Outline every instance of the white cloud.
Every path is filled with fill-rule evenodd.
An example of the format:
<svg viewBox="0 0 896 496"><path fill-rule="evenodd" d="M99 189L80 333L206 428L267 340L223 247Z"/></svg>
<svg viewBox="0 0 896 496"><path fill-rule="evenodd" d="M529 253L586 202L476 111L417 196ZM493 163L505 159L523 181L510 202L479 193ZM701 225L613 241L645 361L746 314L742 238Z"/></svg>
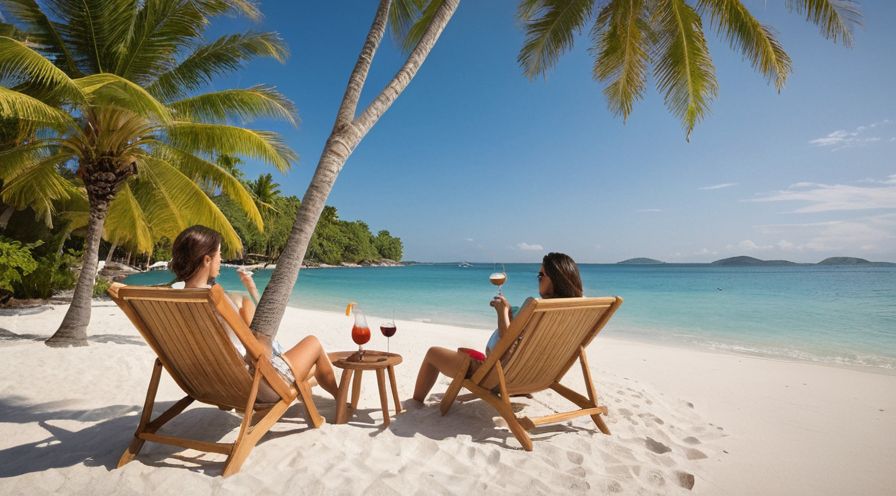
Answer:
<svg viewBox="0 0 896 496"><path fill-rule="evenodd" d="M634 212L639 213L649 213L662 212L662 210L661 209L653 208L648 208L646 209L639 209Z"/></svg>
<svg viewBox="0 0 896 496"><path fill-rule="evenodd" d="M531 244L524 242L519 242L516 246L519 250L526 251L544 251L543 245L539 244Z"/></svg>
<svg viewBox="0 0 896 496"><path fill-rule="evenodd" d="M796 209L794 213L809 213L877 209L896 209L896 173L881 181L873 181L868 186L845 185L837 184L831 185L803 182L794 184L786 189L744 201L753 202L800 202L806 204Z"/></svg>
<svg viewBox="0 0 896 496"><path fill-rule="evenodd" d="M881 136L868 136L868 134L877 128L888 125L892 123L888 118L881 121L866 125L859 126L853 130L837 130L830 133L823 137L810 140L809 143L819 147L829 147L834 151L854 147L863 146L874 142L881 141Z"/></svg>
<svg viewBox="0 0 896 496"><path fill-rule="evenodd" d="M465 241L469 242L473 242L475 241L474 238L465 238Z"/></svg>
<svg viewBox="0 0 896 496"><path fill-rule="evenodd" d="M896 214L882 214L853 219L808 223L761 225L756 227L760 234L771 236L785 235L792 239L800 239L800 242L780 241L776 247L783 251L798 252L824 252L828 255L848 255L852 253L880 253L886 256L893 256L896 243Z"/></svg>
<svg viewBox="0 0 896 496"><path fill-rule="evenodd" d="M709 186L706 186L698 188L700 190L714 190L726 188L734 186L738 184L739 183L722 183L720 184L713 185Z"/></svg>

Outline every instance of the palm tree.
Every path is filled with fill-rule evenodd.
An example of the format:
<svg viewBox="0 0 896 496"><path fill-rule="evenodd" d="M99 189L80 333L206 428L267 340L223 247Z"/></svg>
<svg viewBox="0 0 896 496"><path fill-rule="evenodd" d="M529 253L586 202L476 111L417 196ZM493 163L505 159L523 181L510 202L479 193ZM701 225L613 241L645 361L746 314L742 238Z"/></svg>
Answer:
<svg viewBox="0 0 896 496"><path fill-rule="evenodd" d="M0 156L1 201L19 207L29 206L46 219L52 215L55 203L85 194L88 204L86 238L81 270L71 304L58 330L47 345L85 345L100 240L106 223L128 227L137 244L151 242L152 232L176 233L190 222L201 221L225 233L229 253L240 251L239 239L225 217L195 183L194 178L211 180L243 207L256 225L262 226L261 216L243 184L209 158L223 154L250 157L285 170L298 158L276 134L224 123L233 118L245 123L257 117L276 117L295 123L295 106L273 88L261 86L194 94L217 75L235 70L251 59L263 55L283 61L287 52L276 33L251 33L227 35L203 44L202 34L212 16L229 13L258 18L259 12L251 0L90 0L39 4L31 0L0 0L0 11L29 42L0 36L0 80L14 84L0 87L0 117L12 118L29 128L31 139ZM60 165L75 170L80 184L74 185L57 172Z"/></svg>
<svg viewBox="0 0 896 496"><path fill-rule="evenodd" d="M790 60L770 28L759 23L739 0L695 0L696 8L684 0L520 0L519 16L525 23L527 39L518 59L528 77L544 74L573 43L575 34L598 13L592 31L596 55L595 77L608 84L605 90L612 111L627 118L635 101L643 96L648 65L653 64L658 87L671 111L682 120L688 136L694 126L706 113L718 87L704 37L701 15L707 16L716 29L780 90L790 71ZM332 132L325 145L315 173L301 203L293 229L257 310L251 327L258 335L275 336L322 208L342 167L356 146L411 81L455 11L460 0L381 0L373 23L351 75ZM372 59L386 29L387 20L410 54L403 66L388 85L359 116L357 106ZM787 0L788 8L820 27L823 35L834 41L851 42L851 28L860 16L852 0Z"/></svg>
<svg viewBox="0 0 896 496"><path fill-rule="evenodd" d="M576 33L591 24L591 51L594 55L593 77L603 84L610 111L627 119L635 103L644 96L648 69L652 66L657 89L663 96L666 106L683 124L687 139L697 122L709 112L709 107L718 90L715 72L704 34L703 23L704 19L747 60L780 91L791 71L791 60L775 36L773 29L760 23L739 0L611 0L524 0L519 3L518 16L525 26L526 40L517 58L526 76L532 78L546 74L556 63L560 55L572 47ZM860 18L856 2L849 0L786 0L787 8L819 26L823 35L835 42L842 40L848 47L852 42L851 28Z"/></svg>
<svg viewBox="0 0 896 496"><path fill-rule="evenodd" d="M274 202L281 196L279 188L279 184L273 181L272 174L268 173L259 176L257 180L248 182L247 186L254 197L258 208L263 214L274 209Z"/></svg>

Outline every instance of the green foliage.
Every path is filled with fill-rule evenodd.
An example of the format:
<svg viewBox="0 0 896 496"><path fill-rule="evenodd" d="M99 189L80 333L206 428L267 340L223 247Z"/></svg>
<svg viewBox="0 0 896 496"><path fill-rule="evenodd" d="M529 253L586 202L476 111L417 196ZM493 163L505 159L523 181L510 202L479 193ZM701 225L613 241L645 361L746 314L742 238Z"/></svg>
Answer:
<svg viewBox="0 0 896 496"><path fill-rule="evenodd" d="M374 240L374 245L381 258L395 261L399 261L402 259L403 251L403 246L400 238L392 237L388 230L380 230Z"/></svg>
<svg viewBox="0 0 896 496"><path fill-rule="evenodd" d="M213 201L230 221L243 243L245 259L276 261L285 246L293 226L300 203L299 199L293 196L286 197L280 196L279 187L270 174L263 174L256 180L246 182L259 204L265 227L261 232L245 213L231 198L220 195L214 197ZM400 238L392 237L388 231L380 231L375 238L366 223L359 221L344 221L339 219L337 210L331 206L325 206L310 242L305 258L307 262L329 264L373 262L383 259L400 260L402 255L402 245ZM164 259L156 254L155 260Z"/></svg>
<svg viewBox="0 0 896 496"><path fill-rule="evenodd" d="M42 243L40 242L24 245L18 241L0 237L0 290L4 290L8 292L13 292L13 283L21 282L23 276L26 276L32 273L38 268L38 264L31 255L31 250Z"/></svg>
<svg viewBox="0 0 896 496"><path fill-rule="evenodd" d="M97 278L93 290L93 298L102 298L107 296L107 291L111 285L113 281L103 278Z"/></svg>
<svg viewBox="0 0 896 496"><path fill-rule="evenodd" d="M76 273L70 268L77 264L80 259L80 253L73 250L69 250L65 252L54 251L37 259L37 269L24 277L20 281L13 284L14 296L18 298L48 298L59 291L72 289L76 282Z"/></svg>

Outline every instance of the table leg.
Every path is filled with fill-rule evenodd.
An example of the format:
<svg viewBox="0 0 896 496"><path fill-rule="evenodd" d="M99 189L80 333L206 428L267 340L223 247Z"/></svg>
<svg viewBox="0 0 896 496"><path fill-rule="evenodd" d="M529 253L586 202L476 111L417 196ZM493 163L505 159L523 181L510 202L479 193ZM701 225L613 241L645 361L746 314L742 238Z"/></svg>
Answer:
<svg viewBox="0 0 896 496"><path fill-rule="evenodd" d="M354 371L354 375L352 385L352 394L351 407L352 411L356 410L359 398L360 392L363 369L358 369Z"/></svg>
<svg viewBox="0 0 896 496"><path fill-rule="evenodd" d="M387 397L386 393L385 382L385 374L382 368L376 369L379 392L383 414L383 425L388 426L390 422Z"/></svg>
<svg viewBox="0 0 896 496"><path fill-rule="evenodd" d="M347 422L346 402L348 391L348 384L353 374L351 369L344 369L340 379L340 381L336 403L336 417L335 424L342 424Z"/></svg>
<svg viewBox="0 0 896 496"><path fill-rule="evenodd" d="M390 379L392 393L395 404L396 414L397 415L402 412L402 407L398 395L395 374L393 366L389 366L388 369L389 381Z"/></svg>

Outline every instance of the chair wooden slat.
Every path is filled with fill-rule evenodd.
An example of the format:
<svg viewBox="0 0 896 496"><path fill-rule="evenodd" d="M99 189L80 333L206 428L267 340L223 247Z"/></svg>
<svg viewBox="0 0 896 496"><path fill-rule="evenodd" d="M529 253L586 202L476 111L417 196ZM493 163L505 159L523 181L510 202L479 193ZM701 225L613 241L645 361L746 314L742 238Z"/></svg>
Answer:
<svg viewBox="0 0 896 496"><path fill-rule="evenodd" d="M129 287L115 283L109 290L110 295L132 322L159 358L147 392L147 398L134 439L119 461L119 467L134 459L146 441L196 448L228 454L223 473L225 477L237 472L256 443L285 412L290 404L299 396L304 401L311 425L318 427L323 424L311 397L311 385L306 378L299 378L300 384L287 384L270 363L261 346L230 304L220 286L204 289L178 289ZM183 411L193 400L244 413L239 435L233 443L212 443L156 433L159 428ZM164 368L187 395L186 397L153 420L149 422L158 386L160 366ZM280 398L274 403L256 402L262 378L272 387ZM228 330L232 331L247 350L250 359L256 366L251 374L244 358L231 341ZM254 411L267 412L256 424L250 426Z"/></svg>

